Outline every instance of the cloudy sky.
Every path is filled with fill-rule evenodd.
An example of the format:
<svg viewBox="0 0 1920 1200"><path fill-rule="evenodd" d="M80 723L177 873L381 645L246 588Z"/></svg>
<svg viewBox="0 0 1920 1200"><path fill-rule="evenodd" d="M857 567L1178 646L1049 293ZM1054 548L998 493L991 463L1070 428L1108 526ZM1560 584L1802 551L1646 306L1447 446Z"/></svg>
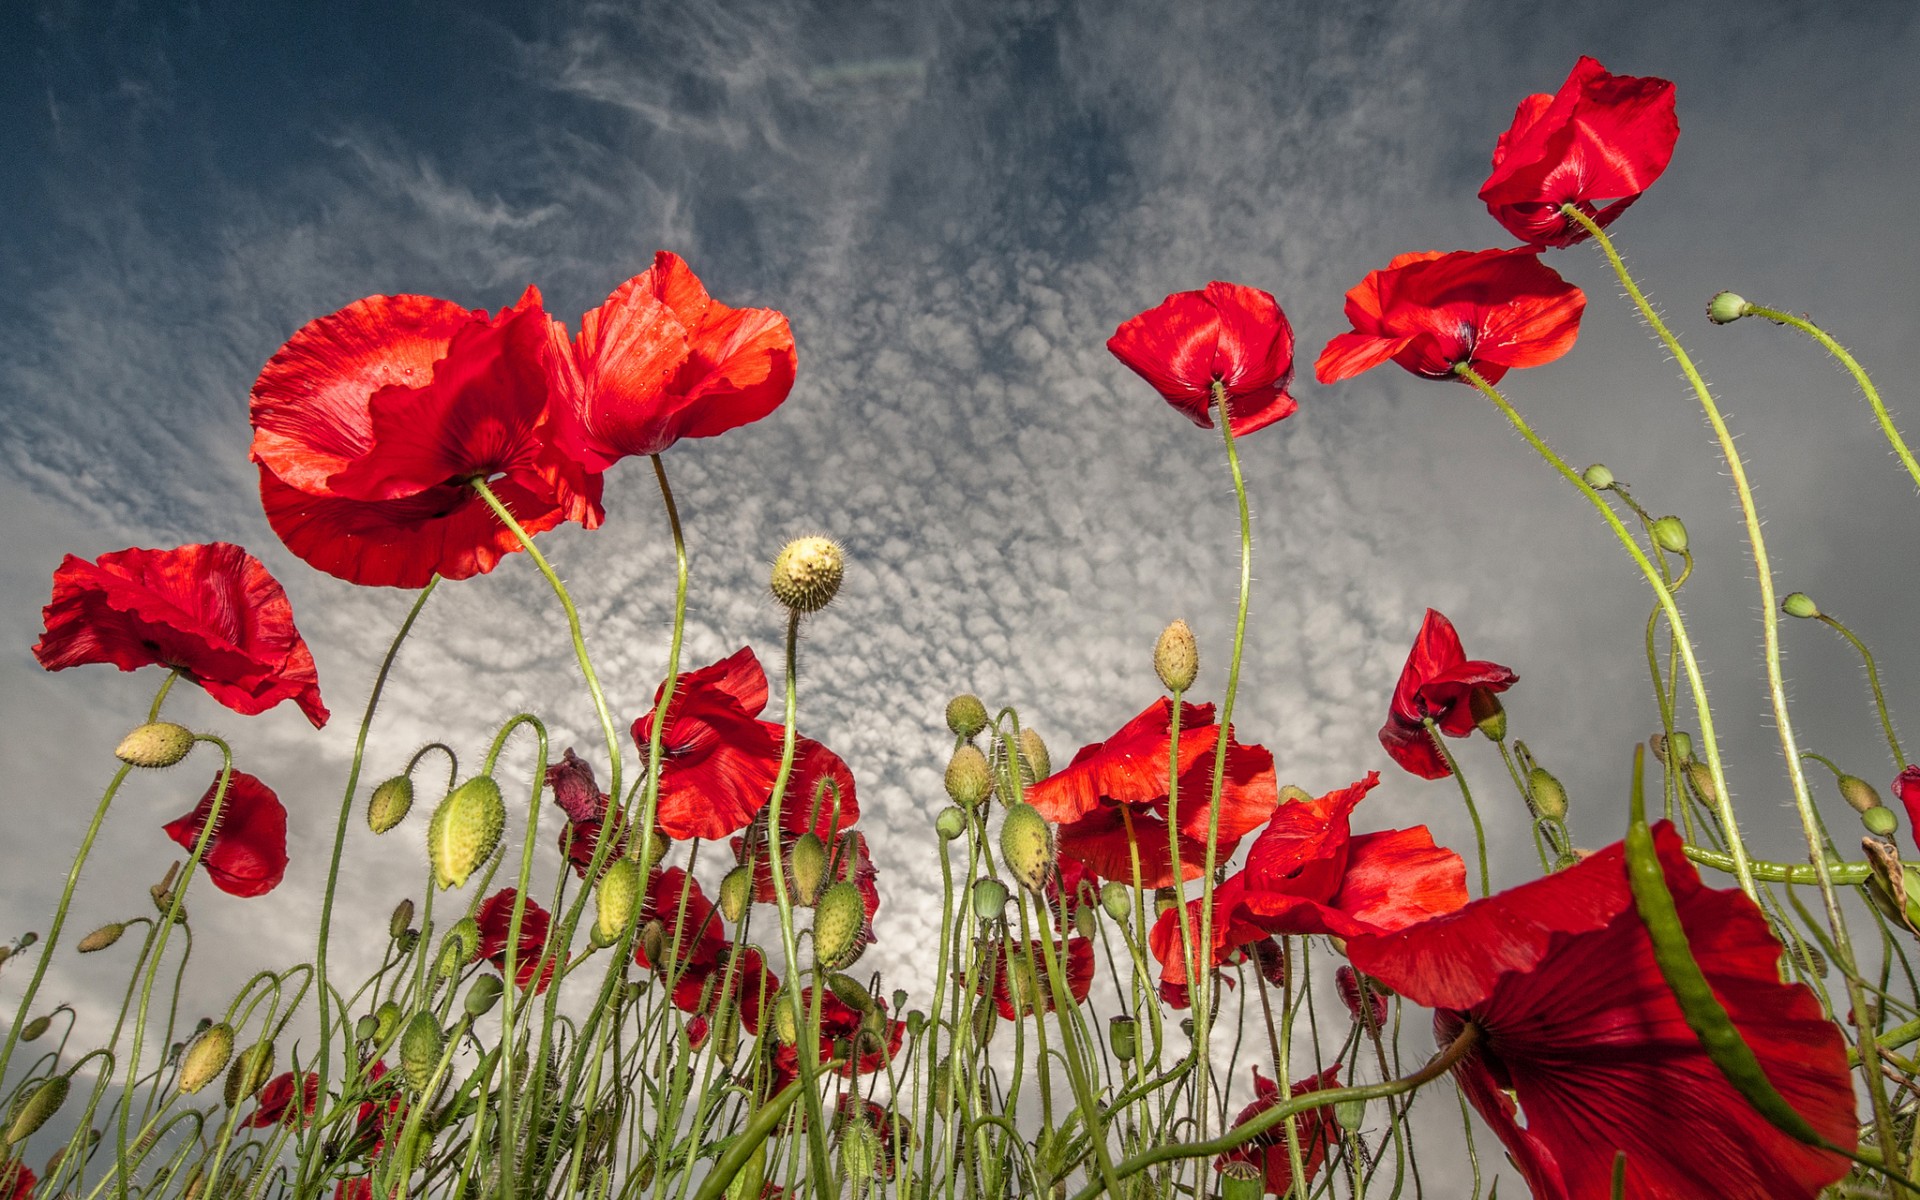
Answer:
<svg viewBox="0 0 1920 1200"><path fill-rule="evenodd" d="M945 698L962 689L1017 706L1063 759L1152 701L1151 641L1177 615L1200 632L1204 691L1222 688L1237 574L1232 493L1218 437L1188 425L1103 349L1116 324L1171 292L1226 278L1274 292L1299 331L1299 415L1242 443L1256 523L1256 588L1237 726L1276 753L1282 779L1318 793L1379 768L1388 780L1357 818L1368 828L1428 821L1444 843L1472 844L1452 786L1398 773L1374 737L1424 607L1450 613L1472 653L1513 666L1512 727L1568 785L1576 839L1594 846L1619 837L1631 744L1657 726L1639 644L1650 595L1599 521L1470 390L1382 370L1332 389L1311 382L1310 360L1345 325L1341 293L1398 252L1509 245L1475 198L1493 142L1525 93L1554 90L1582 52L1621 72L1674 79L1683 133L1670 171L1615 229L1624 252L1716 384L1754 472L1782 587L1808 589L1876 647L1897 713L1920 704L1910 593L1920 504L1847 378L1799 335L1751 322L1715 330L1701 310L1718 288L1815 315L1863 355L1898 413L1920 335L1914 191L1920 25L1908 3L1544 6L1507 2L552 5L10 4L0 19L0 502L10 516L0 570L0 751L10 771L0 852L0 935L42 926L124 731L159 681L96 668L46 676L28 654L59 556L220 539L245 543L286 582L336 720L316 736L291 709L244 720L181 688L169 712L227 735L292 810L294 863L280 891L247 903L208 893L194 905L203 941L248 967L306 957L355 719L408 594L357 590L301 565L265 526L247 457L246 391L262 363L301 323L371 293L423 292L493 309L533 282L568 321L667 248L685 255L720 300L787 312L800 347L800 382L774 417L667 455L693 552L689 665L750 645L777 664L782 615L763 594L765 562L794 534L830 532L852 557L842 601L807 630L801 720L853 764L886 892L877 962L909 988L925 985ZM1685 595L1756 850L1789 857L1798 839L1761 686L1757 598L1724 468L1679 373L1641 328L1596 250L1548 257L1592 295L1580 345L1559 364L1510 377L1509 395L1576 464L1605 460L1650 508L1687 519L1701 571ZM435 737L473 754L520 707L543 713L560 748L601 753L557 609L519 556L434 598L403 655L369 753L375 777ZM610 474L606 527L544 537L585 615L602 678L625 721L641 712L665 665L671 550L648 468L630 461ZM1893 773L1845 645L1798 622L1782 631L1801 741L1884 785ZM127 788L88 879L78 927L139 911L172 850L158 830L206 787L199 761ZM347 936L372 935L418 869L424 811L391 837L350 842ZM1531 841L1489 746L1464 751L1487 802L1498 879L1526 878ZM48 996L83 1003L113 972L61 955ZM18 963L0 976L8 1011L26 976Z"/></svg>

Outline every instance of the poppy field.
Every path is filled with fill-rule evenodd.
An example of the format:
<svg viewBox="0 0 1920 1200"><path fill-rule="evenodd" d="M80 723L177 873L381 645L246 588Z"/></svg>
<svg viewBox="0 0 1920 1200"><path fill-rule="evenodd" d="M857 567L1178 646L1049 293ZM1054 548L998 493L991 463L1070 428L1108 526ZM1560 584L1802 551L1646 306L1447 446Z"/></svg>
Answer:
<svg viewBox="0 0 1920 1200"><path fill-rule="evenodd" d="M670 250L572 322L548 311L536 286L496 313L425 295L369 295L266 345L247 403L264 516L294 558L346 585L411 593L362 709L332 712L286 591L255 554L223 541L61 560L33 655L47 671L109 664L126 673L124 741L74 750L114 769L90 821L53 913L7 914L0 969L23 989L0 1046L0 1200L635 1197L954 1200L1512 1196L1576 1200L1920 1195L1920 992L1910 959L1920 930L1920 766L1907 762L1868 642L1804 593L1781 591L1735 433L1693 355L1615 248L1676 152L1676 85L1581 58L1557 89L1521 98L1478 194L1503 246L1402 252L1356 282L1308 370L1326 387L1390 366L1489 403L1512 429L1514 469L1558 477L1568 506L1591 509L1646 592L1645 645L1631 645L1652 737L1589 751L1619 765L1617 795L1581 799L1606 844L1575 844L1566 789L1522 741L1522 669L1478 657L1446 614L1424 611L1377 735L1395 772L1453 783L1475 836L1459 846L1376 818L1381 772L1359 768L1319 795L1286 782L1263 732L1235 720L1257 571L1242 453L1300 410L1285 281L1212 282L1118 318L1106 348L1138 378L1139 419L1217 446L1217 524L1240 548L1232 643L1202 646L1183 618L1141 649L1122 724L1089 746L1048 746L1039 714L970 694L930 696L953 739L920 820L912 877L879 872L854 767L807 729L806 624L855 581L829 535L766 548L785 641L700 661L685 647L691 565L679 505L673 447L783 416L801 352L781 311L725 304ZM1526 420L1526 371L1576 353L1590 295L1556 269L1584 255L1684 376L1745 531L1751 612L1696 614L1682 602L1696 563L1686 523L1645 504L1606 466L1563 457ZM489 728L452 728L398 761L373 736L412 625L438 593L500 568L539 574L600 728L591 745L551 745L541 711L503 712ZM647 459L678 567L653 596L669 664L643 712L609 703L549 531L605 522L604 476L623 459ZM333 831L309 957L226 982L227 1008L199 1015L180 1004L201 897L259 898L286 882L290 824ZM313 726L358 722L337 813L290 813L244 731L201 732L169 719L168 695L195 686L241 719L290 702ZM1780 654L1787 623L1829 627L1821 643L1862 663L1858 719L1884 736L1890 763L1844 769L1796 738ZM1736 794L1690 621L1754 620L1776 761L1744 764ZM161 830L176 849L139 914L101 912L87 879L132 868L93 853L100 832L157 773L199 797ZM1920 468L1861 363L1810 318L1723 292L1704 300L1710 323L1771 322L1782 354L1828 355L1917 488ZM380 928L343 916L341 867L367 839L424 836L409 894ZM43 984L59 955L125 963L117 1021L92 1045ZM876 944L874 917L894 896L938 894L936 937L908 950ZM1805 852L1787 862L1755 857L1741 831L1764 804L1792 812ZM1525 820L1538 870L1508 878L1489 857L1485 819ZM888 987L889 953L936 963L924 995ZM329 696L368 693L369 682L325 680Z"/></svg>

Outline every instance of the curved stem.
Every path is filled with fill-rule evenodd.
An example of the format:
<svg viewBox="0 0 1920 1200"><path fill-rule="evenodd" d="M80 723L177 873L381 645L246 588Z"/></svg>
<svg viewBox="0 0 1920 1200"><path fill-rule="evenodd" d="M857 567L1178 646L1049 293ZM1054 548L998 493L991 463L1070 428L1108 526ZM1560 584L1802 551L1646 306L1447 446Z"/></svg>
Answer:
<svg viewBox="0 0 1920 1200"><path fill-rule="evenodd" d="M1451 753L1437 724L1431 717L1426 717L1424 723L1430 738L1455 779L1473 825L1479 862L1480 894L1485 899L1490 893L1490 875L1484 828L1469 786L1457 762Z"/></svg>
<svg viewBox="0 0 1920 1200"><path fill-rule="evenodd" d="M1916 484L1920 487L1920 466L1893 422L1872 380L1852 355L1826 332L1809 320L1786 312L1749 304L1749 313L1799 330L1818 342L1850 372L1871 406L1886 438Z"/></svg>
<svg viewBox="0 0 1920 1200"><path fill-rule="evenodd" d="M1904 769L1907 763L1891 721L1875 658L1865 644L1845 625L1829 614L1822 612L1816 614L1816 618L1843 636L1862 657L1880 721L1894 759L1897 771Z"/></svg>
<svg viewBox="0 0 1920 1200"><path fill-rule="evenodd" d="M1749 865L1753 878L1768 882L1810 885L1817 883L1817 875L1814 866L1801 864L1787 864L1750 860ZM1836 884L1851 885L1863 883L1872 877L1870 864L1827 860L1827 876ZM1728 873L1734 873L1734 863L1730 856L1688 845L1684 849L1686 856L1694 863Z"/></svg>

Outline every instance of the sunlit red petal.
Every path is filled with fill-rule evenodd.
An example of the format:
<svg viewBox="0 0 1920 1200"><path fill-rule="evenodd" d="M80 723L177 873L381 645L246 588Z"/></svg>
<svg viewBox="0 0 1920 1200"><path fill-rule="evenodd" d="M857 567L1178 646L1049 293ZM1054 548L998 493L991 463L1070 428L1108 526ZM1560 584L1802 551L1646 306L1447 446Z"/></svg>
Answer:
<svg viewBox="0 0 1920 1200"><path fill-rule="evenodd" d="M257 777L235 769L230 776L212 837L201 862L215 886L234 896L251 897L267 894L280 884L287 866L287 813L275 793ZM218 773L194 810L164 825L167 836L190 852L196 847L209 819L222 781Z"/></svg>

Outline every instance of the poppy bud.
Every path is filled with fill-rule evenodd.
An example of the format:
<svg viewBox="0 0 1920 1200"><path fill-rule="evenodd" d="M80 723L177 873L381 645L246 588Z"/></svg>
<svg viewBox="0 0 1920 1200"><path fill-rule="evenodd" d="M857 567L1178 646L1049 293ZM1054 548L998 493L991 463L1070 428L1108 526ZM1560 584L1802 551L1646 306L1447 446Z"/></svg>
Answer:
<svg viewBox="0 0 1920 1200"><path fill-rule="evenodd" d="M844 552L836 542L821 536L809 536L790 541L780 552L771 569L770 584L773 595L783 606L796 613L811 613L819 611L832 601L842 581L844 570Z"/></svg>
<svg viewBox="0 0 1920 1200"><path fill-rule="evenodd" d="M866 945L860 936L865 922L864 902L857 885L843 880L830 885L820 896L814 913L813 934L816 961L831 970L843 969L857 960Z"/></svg>
<svg viewBox="0 0 1920 1200"><path fill-rule="evenodd" d="M1003 859L1016 880L1035 893L1042 890L1054 861L1054 851L1051 828L1034 806L1021 802L1010 807L1002 826L1000 838Z"/></svg>
<svg viewBox="0 0 1920 1200"><path fill-rule="evenodd" d="M1604 491L1610 489L1616 481L1613 472L1603 464L1595 463L1586 468L1582 475L1583 481L1591 488L1596 491Z"/></svg>
<svg viewBox="0 0 1920 1200"><path fill-rule="evenodd" d="M839 972L829 972L826 977L827 988L843 1003L849 1007L863 1013L875 1009L876 1000L867 988L849 976Z"/></svg>
<svg viewBox="0 0 1920 1200"><path fill-rule="evenodd" d="M226 1075L223 1098L229 1108L258 1093L271 1076L276 1048L271 1040L264 1040L256 1043L233 1058Z"/></svg>
<svg viewBox="0 0 1920 1200"><path fill-rule="evenodd" d="M130 731L116 748L115 756L129 765L153 769L169 767L181 761L193 748L195 737L191 731L175 723L162 721L143 724Z"/></svg>
<svg viewBox="0 0 1920 1200"><path fill-rule="evenodd" d="M973 885L971 898L976 917L983 921L995 920L1002 915L1009 897L1008 889L1000 880L992 878L981 878Z"/></svg>
<svg viewBox="0 0 1920 1200"><path fill-rule="evenodd" d="M1265 1194L1265 1184L1261 1169L1249 1160L1232 1160L1220 1167L1221 1184L1220 1200L1260 1200Z"/></svg>
<svg viewBox="0 0 1920 1200"><path fill-rule="evenodd" d="M1882 838L1890 838L1897 831L1899 823L1897 815L1891 809L1880 807L1867 810L1861 814L1862 824L1871 833Z"/></svg>
<svg viewBox="0 0 1920 1200"><path fill-rule="evenodd" d="M1154 902L1156 918L1175 908L1177 902L1175 891L1171 886L1156 888Z"/></svg>
<svg viewBox="0 0 1920 1200"><path fill-rule="evenodd" d="M16 950L23 951L35 945L39 939L37 932L29 931L19 938L16 946Z"/></svg>
<svg viewBox="0 0 1920 1200"><path fill-rule="evenodd" d="M1674 756L1675 760L1683 764L1691 762L1693 758L1691 735L1683 731L1675 731L1667 743L1667 750Z"/></svg>
<svg viewBox="0 0 1920 1200"><path fill-rule="evenodd" d="M483 775L468 779L442 801L433 815L428 832L429 855L437 886L443 889L463 886L470 876L496 849L504 828L506 813L499 787L490 776Z"/></svg>
<svg viewBox="0 0 1920 1200"><path fill-rule="evenodd" d="M726 920L737 923L745 916L752 899L752 869L744 864L731 869L723 878L719 887L718 904Z"/></svg>
<svg viewBox="0 0 1920 1200"><path fill-rule="evenodd" d="M475 977L463 1002L464 1011L470 1016L476 1018L483 1016L495 1006L503 992L504 985L500 977L486 972Z"/></svg>
<svg viewBox="0 0 1920 1200"><path fill-rule="evenodd" d="M226 1068L231 1057L234 1035L230 1026L223 1022L209 1026L198 1034L183 1052L178 1080L179 1092L186 1094L197 1093Z"/></svg>
<svg viewBox="0 0 1920 1200"><path fill-rule="evenodd" d="M379 1005L373 1014L376 1022L375 1040L382 1043L389 1041L400 1027L401 1010L396 1001L388 1000Z"/></svg>
<svg viewBox="0 0 1920 1200"><path fill-rule="evenodd" d="M1809 941L1789 937L1782 939L1789 953L1801 968L1811 977L1817 979L1824 978L1828 970L1828 962L1824 954L1818 946Z"/></svg>
<svg viewBox="0 0 1920 1200"><path fill-rule="evenodd" d="M357 1041L368 1041L374 1039L378 1031L378 1022L375 1016L368 1014L358 1019L354 1028L354 1036Z"/></svg>
<svg viewBox="0 0 1920 1200"><path fill-rule="evenodd" d="M1161 682L1171 693L1183 693L1193 686L1199 665L1196 639L1189 625L1182 619L1176 619L1165 628L1156 642L1153 658L1154 668Z"/></svg>
<svg viewBox="0 0 1920 1200"><path fill-rule="evenodd" d="M1686 766L1687 778L1702 800L1710 806L1718 803L1718 792L1710 771L1705 764L1698 762L1689 762Z"/></svg>
<svg viewBox="0 0 1920 1200"><path fill-rule="evenodd" d="M1662 550L1681 555L1687 551L1689 544L1688 534L1683 522L1677 516L1669 515L1655 519L1651 524L1651 533L1654 541Z"/></svg>
<svg viewBox="0 0 1920 1200"><path fill-rule="evenodd" d="M97 928L79 941L76 948L81 953L93 953L107 948L115 944L123 934L127 924L119 922L112 922Z"/></svg>
<svg viewBox="0 0 1920 1200"><path fill-rule="evenodd" d="M1820 616L1820 611L1814 601L1804 592L1792 592L1782 602L1782 609L1786 614L1797 618L1806 619L1814 618Z"/></svg>
<svg viewBox="0 0 1920 1200"><path fill-rule="evenodd" d="M188 920L187 907L182 903L175 909L176 895L172 885L178 874L180 865L176 862L169 865L168 871L161 881L149 887L149 894L157 912L163 916L170 912L174 913L174 923L178 925L186 924Z"/></svg>
<svg viewBox="0 0 1920 1200"><path fill-rule="evenodd" d="M1038 732L1030 728L1023 728L1019 736L1018 745L1024 779L1030 783L1043 781L1051 775L1051 760L1046 746Z"/></svg>
<svg viewBox="0 0 1920 1200"><path fill-rule="evenodd" d="M20 1040L26 1042L35 1042L50 1029L51 1015L44 1014L27 1022L21 1029Z"/></svg>
<svg viewBox="0 0 1920 1200"><path fill-rule="evenodd" d="M390 917L389 930L391 939L398 940L409 931L415 911L414 905L411 899L403 899L395 907Z"/></svg>
<svg viewBox="0 0 1920 1200"><path fill-rule="evenodd" d="M777 1038L784 1045L794 1045L798 1040L798 1015L791 993L782 992L776 1000L774 1008L774 1031Z"/></svg>
<svg viewBox="0 0 1920 1200"><path fill-rule="evenodd" d="M1334 1119L1341 1129L1350 1132L1359 1132L1364 1121L1367 1104L1366 1099L1352 1099L1338 1102L1333 1107Z"/></svg>
<svg viewBox="0 0 1920 1200"><path fill-rule="evenodd" d="M1109 1031L1111 1048L1116 1059L1123 1063L1130 1063L1137 1054L1137 1018L1125 1015L1111 1017Z"/></svg>
<svg viewBox="0 0 1920 1200"><path fill-rule="evenodd" d="M1864 813L1883 806L1877 791L1871 785L1861 778L1843 774L1838 777L1837 786L1845 802L1857 812Z"/></svg>
<svg viewBox="0 0 1920 1200"><path fill-rule="evenodd" d="M462 917L449 928L442 941L436 971L443 976L451 976L476 957L479 944L479 931L476 921L470 917Z"/></svg>
<svg viewBox="0 0 1920 1200"><path fill-rule="evenodd" d="M55 1075L48 1078L30 1093L24 1101L18 1103L4 1136L4 1142L9 1145L22 1143L42 1126L63 1106L70 1089L70 1081L66 1075Z"/></svg>
<svg viewBox="0 0 1920 1200"><path fill-rule="evenodd" d="M872 1179L878 1163L880 1144L878 1134L864 1116L859 1116L845 1124L840 1137L840 1154L842 1166L848 1178L854 1182L854 1192L856 1196L864 1195L866 1182Z"/></svg>
<svg viewBox="0 0 1920 1200"><path fill-rule="evenodd" d="M907 1011L905 1022L909 1036L917 1038L921 1035L925 1027L926 1015L921 1010L916 1009Z"/></svg>
<svg viewBox="0 0 1920 1200"><path fill-rule="evenodd" d="M983 702L975 695L968 693L954 697L947 705L945 715L947 727L957 738L970 739L986 727L988 720L988 714Z"/></svg>
<svg viewBox="0 0 1920 1200"><path fill-rule="evenodd" d="M1101 906L1108 916L1117 923L1125 923L1131 908L1131 899L1125 886L1116 881L1108 881L1101 887L1100 898Z"/></svg>
<svg viewBox="0 0 1920 1200"><path fill-rule="evenodd" d="M1280 786L1278 793L1282 803L1311 803L1314 798L1311 794L1296 785L1289 784Z"/></svg>
<svg viewBox="0 0 1920 1200"><path fill-rule="evenodd" d="M367 807L367 822L372 832L382 834L397 826L409 813L415 797L410 776L399 775L384 781L373 789Z"/></svg>
<svg viewBox="0 0 1920 1200"><path fill-rule="evenodd" d="M1090 905L1083 904L1073 907L1073 924L1075 932L1081 936L1089 939L1095 936L1096 932L1095 918L1093 913L1093 909Z"/></svg>
<svg viewBox="0 0 1920 1200"><path fill-rule="evenodd" d="M965 829L966 819L964 813L956 807L949 806L941 811L936 818L936 831L943 840L951 840L959 836Z"/></svg>
<svg viewBox="0 0 1920 1200"><path fill-rule="evenodd" d="M985 754L977 747L969 743L959 747L952 756L945 772L945 788L950 798L964 809L976 809L991 793L993 784L991 770Z"/></svg>
<svg viewBox="0 0 1920 1200"><path fill-rule="evenodd" d="M620 857L609 864L596 890L596 917L595 930L609 945L628 929L638 905L643 882L639 865L630 858Z"/></svg>
<svg viewBox="0 0 1920 1200"><path fill-rule="evenodd" d="M664 924L656 917L648 921L642 926L639 937L641 948L649 963L659 969L666 950L666 937Z"/></svg>
<svg viewBox="0 0 1920 1200"><path fill-rule="evenodd" d="M981 1046L989 1044L997 1026L998 1012L990 998L985 996L976 998L971 1014L972 1032L976 1043Z"/></svg>
<svg viewBox="0 0 1920 1200"><path fill-rule="evenodd" d="M1749 313L1751 306L1743 297L1731 291L1721 291L1711 298L1707 307L1707 313L1711 322L1717 325L1725 325L1742 318Z"/></svg>
<svg viewBox="0 0 1920 1200"><path fill-rule="evenodd" d="M1568 799L1563 787L1556 778L1543 767L1534 766L1529 774L1528 785L1534 807L1538 815L1558 821L1564 821L1568 811Z"/></svg>
<svg viewBox="0 0 1920 1200"><path fill-rule="evenodd" d="M444 1035L434 1013L423 1010L413 1015L400 1039L399 1056L403 1075L410 1089L416 1092L426 1092L437 1067L445 1044Z"/></svg>
<svg viewBox="0 0 1920 1200"><path fill-rule="evenodd" d="M1507 716L1497 694L1489 688L1477 687L1469 691L1469 708L1477 728L1489 739L1497 743L1505 740L1508 724Z"/></svg>

